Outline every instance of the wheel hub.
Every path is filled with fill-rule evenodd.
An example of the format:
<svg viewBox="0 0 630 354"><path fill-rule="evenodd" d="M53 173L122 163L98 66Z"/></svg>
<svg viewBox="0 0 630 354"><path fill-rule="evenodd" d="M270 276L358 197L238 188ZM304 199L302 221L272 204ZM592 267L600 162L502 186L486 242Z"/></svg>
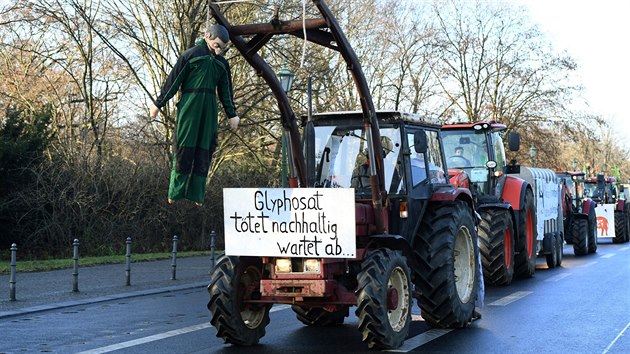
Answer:
<svg viewBox="0 0 630 354"><path fill-rule="evenodd" d="M388 310L394 310L398 308L398 292L396 288L389 288L387 292L387 302L386 300Z"/></svg>

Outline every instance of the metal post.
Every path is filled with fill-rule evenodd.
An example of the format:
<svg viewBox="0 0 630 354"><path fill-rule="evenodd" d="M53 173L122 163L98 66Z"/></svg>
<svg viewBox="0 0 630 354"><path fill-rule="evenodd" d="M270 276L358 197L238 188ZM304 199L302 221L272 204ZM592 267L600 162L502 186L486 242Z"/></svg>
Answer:
<svg viewBox="0 0 630 354"><path fill-rule="evenodd" d="M176 280L176 263L177 247L178 237L174 235L173 239L172 258L172 275L171 279L174 280Z"/></svg>
<svg viewBox="0 0 630 354"><path fill-rule="evenodd" d="M128 237L126 240L126 286L130 286L131 284L130 280L131 266L131 237Z"/></svg>
<svg viewBox="0 0 630 354"><path fill-rule="evenodd" d="M79 261L78 253L78 249L79 243L78 239L74 239L73 246L74 246L73 259L73 274L72 272L73 278L73 292L79 292L78 285L78 259Z"/></svg>
<svg viewBox="0 0 630 354"><path fill-rule="evenodd" d="M15 243L13 243L11 247L11 262L10 267L11 265L10 279L9 284L10 282L10 300L15 302L16 298L16 255L17 247Z"/></svg>
<svg viewBox="0 0 630 354"><path fill-rule="evenodd" d="M216 233L213 229L213 231L211 231L210 240L211 260L211 263L213 269L215 265L215 245Z"/></svg>

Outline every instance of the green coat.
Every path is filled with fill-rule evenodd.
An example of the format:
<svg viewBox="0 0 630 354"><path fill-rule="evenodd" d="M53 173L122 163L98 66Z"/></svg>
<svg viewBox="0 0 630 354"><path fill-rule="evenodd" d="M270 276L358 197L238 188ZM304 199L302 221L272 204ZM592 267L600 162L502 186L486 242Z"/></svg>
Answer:
<svg viewBox="0 0 630 354"><path fill-rule="evenodd" d="M184 198L200 203L204 201L206 180L212 156L217 144L218 117L217 94L229 119L236 115L231 86L231 77L229 65L223 57L215 55L207 46L205 41L199 41L195 46L185 51L179 58L169 75L156 101L156 107L163 107L169 99L173 97L177 91L181 89L181 97L177 105L177 124L175 140L175 150L168 194L169 199L176 200Z"/></svg>

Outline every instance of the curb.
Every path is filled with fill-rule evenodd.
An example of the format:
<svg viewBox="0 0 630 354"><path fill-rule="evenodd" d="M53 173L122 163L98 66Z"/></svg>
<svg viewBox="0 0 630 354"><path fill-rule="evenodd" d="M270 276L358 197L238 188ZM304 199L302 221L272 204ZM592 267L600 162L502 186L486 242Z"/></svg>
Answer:
<svg viewBox="0 0 630 354"><path fill-rule="evenodd" d="M126 298L130 298L178 291L183 290L206 287L208 285L208 281L203 281L181 285L152 289L141 290L98 297L56 303L6 311L0 311L0 319L46 311L65 308L82 305L92 304Z"/></svg>

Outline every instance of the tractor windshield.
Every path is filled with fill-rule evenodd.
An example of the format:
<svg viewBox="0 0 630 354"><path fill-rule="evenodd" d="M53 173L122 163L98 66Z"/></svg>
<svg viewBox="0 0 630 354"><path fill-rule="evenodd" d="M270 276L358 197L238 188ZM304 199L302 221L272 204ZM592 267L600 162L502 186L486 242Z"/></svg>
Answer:
<svg viewBox="0 0 630 354"><path fill-rule="evenodd" d="M368 144L366 131L362 128L338 126L317 126L315 130L316 187L333 188L354 188L359 192L369 192L370 184L370 164L368 152ZM398 128L380 128L384 160L384 184L388 190L394 179L394 174L398 173L396 168L401 146L401 135Z"/></svg>
<svg viewBox="0 0 630 354"><path fill-rule="evenodd" d="M489 159L485 132L472 130L443 130L442 135L448 168L486 168L486 163Z"/></svg>

